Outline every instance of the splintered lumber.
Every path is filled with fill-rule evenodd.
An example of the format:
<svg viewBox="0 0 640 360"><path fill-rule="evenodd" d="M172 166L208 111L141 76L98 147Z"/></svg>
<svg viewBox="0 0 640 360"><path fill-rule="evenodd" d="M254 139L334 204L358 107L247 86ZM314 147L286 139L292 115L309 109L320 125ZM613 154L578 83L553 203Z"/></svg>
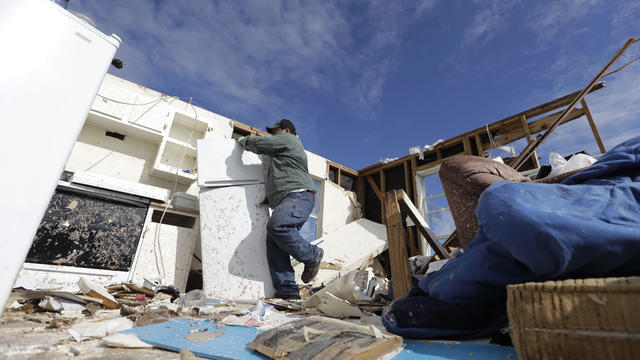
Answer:
<svg viewBox="0 0 640 360"><path fill-rule="evenodd" d="M391 277L393 284L393 295L394 299L402 298L408 293L411 287L411 277L408 260L408 255L404 229L402 225L402 220L396 192L394 190L385 193L385 217L386 221Z"/></svg>
<svg viewBox="0 0 640 360"><path fill-rule="evenodd" d="M637 40L633 37L630 37L620 49L616 53L613 57L605 66L591 81L570 103L559 117L549 128L546 132L533 139L514 161L511 166L517 170L524 164L542 142L567 118L578 102L582 101L586 95L606 73L609 69L631 44Z"/></svg>
<svg viewBox="0 0 640 360"><path fill-rule="evenodd" d="M109 308L114 309L118 308L120 305L116 299L111 295L107 291L104 287L94 283L87 279L83 277L79 280L78 285L81 292L93 298L102 300L100 302L105 306Z"/></svg>
<svg viewBox="0 0 640 360"><path fill-rule="evenodd" d="M418 230L425 238L437 255L442 259L446 259L450 258L449 254L440 243L418 210L414 205L406 193L402 190L396 190L397 198L400 205L407 213L416 226Z"/></svg>
<svg viewBox="0 0 640 360"><path fill-rule="evenodd" d="M599 148L600 152L603 154L607 151L604 145L598 130L595 124L593 117L587 104L585 99L581 100L582 107L584 110L593 134L595 138Z"/></svg>

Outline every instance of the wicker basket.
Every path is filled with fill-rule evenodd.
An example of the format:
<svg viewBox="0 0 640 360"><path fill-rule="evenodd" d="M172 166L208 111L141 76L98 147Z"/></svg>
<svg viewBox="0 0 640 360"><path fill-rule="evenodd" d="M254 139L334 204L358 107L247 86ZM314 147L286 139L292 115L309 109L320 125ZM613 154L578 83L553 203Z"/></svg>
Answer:
<svg viewBox="0 0 640 360"><path fill-rule="evenodd" d="M511 285L507 287L508 296L507 307L509 319L513 334L512 339L520 360L536 359L640 359L640 277L626 277L622 278L582 279Z"/></svg>

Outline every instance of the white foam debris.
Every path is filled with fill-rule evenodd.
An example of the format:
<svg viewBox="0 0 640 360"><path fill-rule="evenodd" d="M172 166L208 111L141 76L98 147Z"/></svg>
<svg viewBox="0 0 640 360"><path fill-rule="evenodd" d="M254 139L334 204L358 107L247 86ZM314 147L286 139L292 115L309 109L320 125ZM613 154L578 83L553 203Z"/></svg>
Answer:
<svg viewBox="0 0 640 360"><path fill-rule="evenodd" d="M409 151L410 154L419 154L419 159L422 160L424 159L424 152L428 151L432 151L435 147L436 146L445 141L442 139L440 139L435 142L431 144L425 145L421 148L419 146L415 146L410 148Z"/></svg>

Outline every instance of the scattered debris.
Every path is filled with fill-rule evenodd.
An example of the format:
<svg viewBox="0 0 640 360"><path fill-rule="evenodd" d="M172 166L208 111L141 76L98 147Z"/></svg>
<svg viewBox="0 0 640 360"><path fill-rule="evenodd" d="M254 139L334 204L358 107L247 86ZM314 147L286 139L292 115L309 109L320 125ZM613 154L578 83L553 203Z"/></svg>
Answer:
<svg viewBox="0 0 640 360"><path fill-rule="evenodd" d="M68 331L78 343L79 342L91 338L100 338L119 331L129 329L133 327L133 322L130 320L123 317L98 321L86 321L73 325Z"/></svg>
<svg viewBox="0 0 640 360"><path fill-rule="evenodd" d="M99 299L98 303L99 302L107 307L114 309L119 307L119 303L113 296L109 294L105 288L99 285L92 282L86 278L82 277L78 283L79 288L82 293L86 294L94 299Z"/></svg>
<svg viewBox="0 0 640 360"><path fill-rule="evenodd" d="M359 309L357 305L352 304L347 301L341 299L328 292L323 294L323 295L318 306L318 310L327 316L334 318L344 319L345 318L359 318L363 316L363 312Z"/></svg>
<svg viewBox="0 0 640 360"><path fill-rule="evenodd" d="M187 340L191 342L196 343L204 342L214 340L221 336L225 334L223 331L206 331L208 329L204 329L205 331L198 331L191 333L187 336Z"/></svg>
<svg viewBox="0 0 640 360"><path fill-rule="evenodd" d="M198 289L194 289L177 299L175 303L179 306L183 308L192 307L202 306L206 305L207 301L206 295L203 290Z"/></svg>
<svg viewBox="0 0 640 360"><path fill-rule="evenodd" d="M366 327L338 320L313 316L282 325L278 327L261 333L248 346L273 359L289 358L322 359L329 359L378 358L397 350L402 346L402 337L382 332L372 327Z"/></svg>
<svg viewBox="0 0 640 360"><path fill-rule="evenodd" d="M434 143L429 145L425 145L422 147L415 146L410 148L409 151L410 154L419 154L419 160L424 160L424 153L429 151L433 151L436 146L445 141L442 139L440 139L435 142Z"/></svg>
<svg viewBox="0 0 640 360"><path fill-rule="evenodd" d="M76 310L84 310L85 306L76 302L72 301L62 298L54 296L47 296L39 302L37 306L45 310L55 312L60 312L63 310L73 311Z"/></svg>
<svg viewBox="0 0 640 360"><path fill-rule="evenodd" d="M112 347L123 348L152 348L153 346L140 340L135 333L115 333L104 337L101 340L102 344Z"/></svg>

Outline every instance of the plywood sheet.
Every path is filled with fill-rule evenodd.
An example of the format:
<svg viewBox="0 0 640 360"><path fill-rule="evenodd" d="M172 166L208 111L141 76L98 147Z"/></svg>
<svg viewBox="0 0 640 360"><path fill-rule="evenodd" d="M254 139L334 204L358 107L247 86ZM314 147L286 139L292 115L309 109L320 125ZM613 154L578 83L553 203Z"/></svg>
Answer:
<svg viewBox="0 0 640 360"><path fill-rule="evenodd" d="M266 227L269 217L268 206L259 204L267 197L263 184L215 188L200 188L200 208L201 242L204 290L209 297L233 299L238 298L257 298L265 296L269 297L275 295L269 272L266 254Z"/></svg>

